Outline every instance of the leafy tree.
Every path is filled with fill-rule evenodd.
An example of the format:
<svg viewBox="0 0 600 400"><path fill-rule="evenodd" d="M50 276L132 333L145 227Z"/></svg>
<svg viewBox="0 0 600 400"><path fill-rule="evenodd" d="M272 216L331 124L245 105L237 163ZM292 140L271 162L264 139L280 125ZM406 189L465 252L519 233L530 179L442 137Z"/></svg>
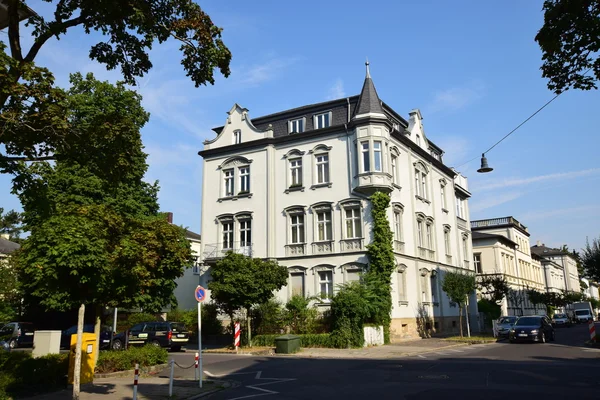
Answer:
<svg viewBox="0 0 600 400"><path fill-rule="evenodd" d="M22 226L22 215L14 210L11 210L4 213L4 209L0 206L0 233L8 234L11 240L14 239L19 239L20 235L23 231Z"/></svg>
<svg viewBox="0 0 600 400"><path fill-rule="evenodd" d="M548 88L558 94L571 88L588 90L597 88L595 81L600 80L600 2L593 0L545 0L543 5L544 15L544 24L535 38L541 48L543 64L541 68L544 77L549 79ZM593 72L588 77L584 74L589 70Z"/></svg>
<svg viewBox="0 0 600 400"><path fill-rule="evenodd" d="M316 329L319 314L316 306L311 306L311 301L316 299L312 297L305 297L301 295L293 295L288 301L285 306L285 319L286 325L290 327L291 333L302 334L314 333Z"/></svg>
<svg viewBox="0 0 600 400"><path fill-rule="evenodd" d="M487 299L496 304L500 304L509 292L510 288L506 279L504 275L499 274L497 275L484 275L477 277L477 286L481 292Z"/></svg>
<svg viewBox="0 0 600 400"><path fill-rule="evenodd" d="M12 320L21 313L21 305L22 295L16 270L13 264L14 262L13 258L4 259L0 259L0 323Z"/></svg>
<svg viewBox="0 0 600 400"><path fill-rule="evenodd" d="M537 311L537 306L540 304L544 304L545 300L545 298L544 293L540 293L540 292L534 289L527 289L526 292L530 302L534 305L534 309L536 313Z"/></svg>
<svg viewBox="0 0 600 400"><path fill-rule="evenodd" d="M374 286L363 283L355 282L349 284L343 285L333 298L331 304L332 329L331 336L332 343L335 347L340 348L362 347L364 343L364 332L363 327L366 319L374 314L377 308L385 306L385 299L380 298L380 292L375 290Z"/></svg>
<svg viewBox="0 0 600 400"><path fill-rule="evenodd" d="M371 212L373 223L373 240L367 247L367 254L369 261L369 268L364 277L365 281L372 288L374 295L378 298L378 302L381 306L373 309L373 313L369 318L374 324L383 325L386 344L389 342L389 331L391 320L392 301L391 294L391 277L396 265L392 244L393 236L387 214L387 210L390 204L390 198L388 194L381 192L376 192L370 197L371 205Z"/></svg>
<svg viewBox="0 0 600 400"><path fill-rule="evenodd" d="M55 5L51 20L37 15L28 19L27 23L32 29L33 38L21 37L18 10L25 7L25 0L9 0L4 2L8 23L7 43L0 42L0 136L0 144L4 145L4 154L0 154L0 172L12 172L17 161L59 159L78 154L69 150L71 142L85 139L70 123L64 101L66 94L54 86L54 77L48 69L35 65L35 58L48 39L55 37L59 39L69 31L78 28L88 34L94 30L104 34L101 41L91 47L89 57L110 69L120 68L126 84L136 85L136 77L141 77L152 68L149 52L156 43L163 43L170 38L181 42L182 66L187 75L196 86L214 84L214 70L218 69L225 77L229 76L231 55L221 38L221 31L194 0L132 0L125 2L118 0L88 1L78 0L44 0ZM29 49L24 47L31 43Z"/></svg>
<svg viewBox="0 0 600 400"><path fill-rule="evenodd" d="M462 312L463 308L466 308L466 302L469 294L473 292L476 288L476 281L474 276L457 272L446 272L446 273L443 279L442 286L443 291L447 294L451 301L457 303L459 306L459 314L460 332L461 338L463 335Z"/></svg>
<svg viewBox="0 0 600 400"><path fill-rule="evenodd" d="M103 307L143 308L154 312L176 301L174 295L175 281L192 258L189 244L182 229L169 223L158 211L157 196L158 186L142 181L147 168L146 156L143 152L140 131L149 117L140 104L140 96L124 87L95 80L91 74L84 78L76 73L72 78L67 100L71 123L91 143L73 142L73 147L94 148L86 156L85 164L64 160L26 164L20 162L13 189L23 204L23 219L26 229L31 233L15 257L27 302L39 304L48 309L70 310L81 304L94 306L98 318ZM103 131L103 140L89 133ZM109 158L113 165L109 167L103 158Z"/></svg>
<svg viewBox="0 0 600 400"><path fill-rule="evenodd" d="M600 308L600 300L596 298L590 298L589 301L593 309L596 310Z"/></svg>
<svg viewBox="0 0 600 400"><path fill-rule="evenodd" d="M280 334L282 329L283 329L285 316L283 308L280 302L275 299L271 299L266 302L253 307L251 311L252 324L253 334Z"/></svg>
<svg viewBox="0 0 600 400"><path fill-rule="evenodd" d="M253 306L264 303L274 296L274 292L279 290L286 285L288 276L287 268L279 265L276 261L253 258L230 252L211 269L211 276L213 280L208 284L211 291L211 297L222 311L228 314L233 322L234 313L242 309L247 312L247 331L248 343L251 347L251 332L250 311Z"/></svg>
<svg viewBox="0 0 600 400"><path fill-rule="evenodd" d="M596 282L600 281L600 238L596 239L593 239L591 243L586 239L586 245L583 250L581 256L581 263L587 277Z"/></svg>

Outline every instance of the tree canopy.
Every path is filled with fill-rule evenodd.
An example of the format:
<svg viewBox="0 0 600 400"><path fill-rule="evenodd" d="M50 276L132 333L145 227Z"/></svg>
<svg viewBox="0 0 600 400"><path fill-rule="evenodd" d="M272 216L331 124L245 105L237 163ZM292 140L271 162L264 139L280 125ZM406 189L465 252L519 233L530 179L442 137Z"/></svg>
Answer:
<svg viewBox="0 0 600 400"><path fill-rule="evenodd" d="M476 278L472 275L459 272L446 272L442 284L442 288L452 302L459 304L460 335L463 336L462 309L465 305L469 294L475 291L476 287Z"/></svg>
<svg viewBox="0 0 600 400"><path fill-rule="evenodd" d="M5 214L4 208L0 207L0 233L8 234L11 240L15 239L19 239L22 232L22 215L14 210L7 211Z"/></svg>
<svg viewBox="0 0 600 400"><path fill-rule="evenodd" d="M596 82L600 77L600 3L596 0L545 0L543 5L544 15L544 24L535 37L542 51L543 64L541 68L543 76L549 79L548 88L558 94L571 88L588 90L597 88ZM585 75L589 69L591 74Z"/></svg>
<svg viewBox="0 0 600 400"><path fill-rule="evenodd" d="M182 229L168 223L165 217L158 212L157 185L144 182L143 178L147 169L146 156L143 152L140 131L147 119L147 114L140 105L140 96L122 86L98 81L90 74L86 77L76 74L71 79L72 86L66 93L65 103L68 107L70 122L83 137L72 144L74 152L81 151L81 162L70 159L59 159L55 162L19 163L13 191L19 196L24 209L23 218L29 236L16 256L22 284L29 301L38 303L48 309L69 310L82 303L96 305L157 310L174 302L175 279L182 275L184 266L190 262L191 251Z"/></svg>
<svg viewBox="0 0 600 400"><path fill-rule="evenodd" d="M582 251L581 256L581 263L587 277L594 281L599 282L600 280L600 237L592 239L591 243L587 239L586 245Z"/></svg>
<svg viewBox="0 0 600 400"><path fill-rule="evenodd" d="M481 291L481 292L487 299L496 304L499 305L508 294L510 289L507 281L505 275L499 274L497 275L485 275L477 277L477 286Z"/></svg>

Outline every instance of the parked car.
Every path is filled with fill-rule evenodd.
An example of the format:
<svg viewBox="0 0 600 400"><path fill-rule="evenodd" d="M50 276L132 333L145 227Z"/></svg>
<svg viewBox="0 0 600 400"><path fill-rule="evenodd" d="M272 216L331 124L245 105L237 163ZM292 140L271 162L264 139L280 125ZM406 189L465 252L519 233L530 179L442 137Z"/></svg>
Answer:
<svg viewBox="0 0 600 400"><path fill-rule="evenodd" d="M575 317L578 323L586 323L592 320L593 320L593 316L590 311L591 310L585 309L577 309L573 312L575 313Z"/></svg>
<svg viewBox="0 0 600 400"><path fill-rule="evenodd" d="M123 349L125 344L126 334L129 345L141 345L150 344L170 349L173 351L179 351L183 345L189 341L189 333L186 329L183 323L166 321L164 322L146 322L137 324L127 331L117 334L113 339L112 350L118 350Z"/></svg>
<svg viewBox="0 0 600 400"><path fill-rule="evenodd" d="M572 325L572 320L567 316L569 315L560 313L558 314L554 314L553 318L552 319L552 325L555 327L571 327Z"/></svg>
<svg viewBox="0 0 600 400"><path fill-rule="evenodd" d="M499 339L507 339L509 336L510 330L518 318L517 316L503 316L498 319L496 327L497 327L497 334Z"/></svg>
<svg viewBox="0 0 600 400"><path fill-rule="evenodd" d="M32 323L24 322L12 322L4 325L0 330L0 340L8 343L8 345L11 349L19 347L29 347L33 346L34 330L34 326Z"/></svg>
<svg viewBox="0 0 600 400"><path fill-rule="evenodd" d="M510 330L509 341L513 343L520 341L528 341L546 343L548 340L555 341L555 332L551 322L547 316L520 316Z"/></svg>
<svg viewBox="0 0 600 400"><path fill-rule="evenodd" d="M72 335L77 333L77 325L74 326L62 331L60 345L60 349L70 349L71 337ZM100 349L108 349L110 346L111 328L107 326L101 326L100 343ZM83 328L83 332L88 333L94 333L94 324L84 324Z"/></svg>

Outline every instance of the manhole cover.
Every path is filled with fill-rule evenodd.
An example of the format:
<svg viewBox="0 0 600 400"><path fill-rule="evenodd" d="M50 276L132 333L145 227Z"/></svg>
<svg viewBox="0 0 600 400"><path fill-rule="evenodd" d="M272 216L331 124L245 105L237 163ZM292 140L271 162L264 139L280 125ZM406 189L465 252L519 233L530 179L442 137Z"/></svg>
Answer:
<svg viewBox="0 0 600 400"><path fill-rule="evenodd" d="M421 379L438 380L448 379L450 377L446 375L422 375L417 378Z"/></svg>

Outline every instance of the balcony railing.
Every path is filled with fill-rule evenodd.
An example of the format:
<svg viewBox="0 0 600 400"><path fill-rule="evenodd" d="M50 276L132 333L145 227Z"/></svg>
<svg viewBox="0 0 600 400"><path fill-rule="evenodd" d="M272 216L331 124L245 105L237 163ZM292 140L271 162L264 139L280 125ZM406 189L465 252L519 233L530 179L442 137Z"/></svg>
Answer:
<svg viewBox="0 0 600 400"><path fill-rule="evenodd" d="M425 259L434 260L435 258L435 251L422 247L418 247L418 249L419 257Z"/></svg>
<svg viewBox="0 0 600 400"><path fill-rule="evenodd" d="M526 231L527 231L527 227L514 218L512 217L503 217L501 218L496 218L481 220L471 221L471 228L478 228L498 226L509 225L513 225L518 227Z"/></svg>
<svg viewBox="0 0 600 400"><path fill-rule="evenodd" d="M231 252L251 257L253 254L252 247L252 243L242 242L232 242L228 243L224 243L204 244L203 259L216 259L225 257L227 253Z"/></svg>

